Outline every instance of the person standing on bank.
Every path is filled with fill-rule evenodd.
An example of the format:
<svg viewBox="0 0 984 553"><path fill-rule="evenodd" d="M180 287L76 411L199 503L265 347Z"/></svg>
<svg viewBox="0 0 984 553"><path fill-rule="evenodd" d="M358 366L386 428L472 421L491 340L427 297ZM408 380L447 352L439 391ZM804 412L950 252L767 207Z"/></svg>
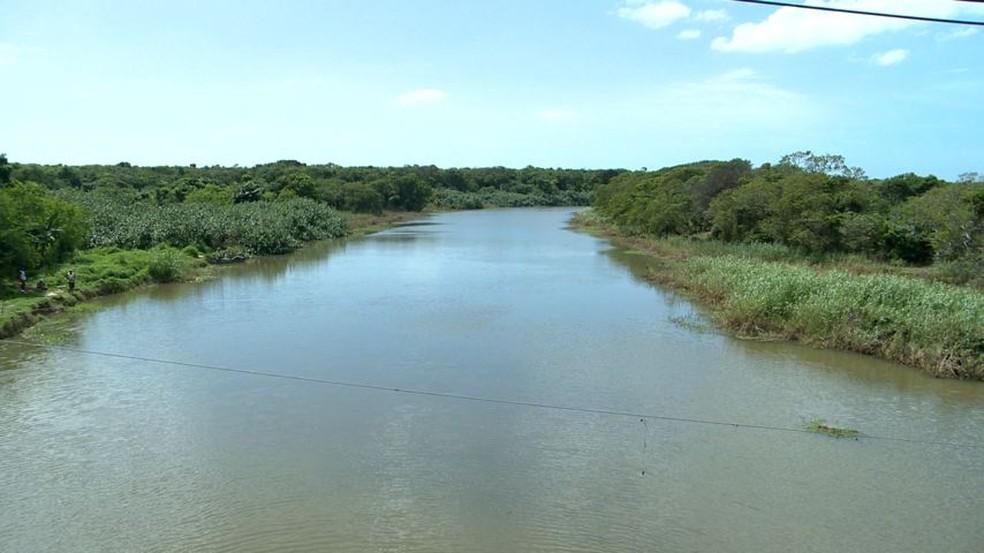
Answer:
<svg viewBox="0 0 984 553"><path fill-rule="evenodd" d="M69 292L74 292L76 283L76 275L74 270L69 270L66 275L66 279L68 284Z"/></svg>
<svg viewBox="0 0 984 553"><path fill-rule="evenodd" d="M19 271L18 276L18 281L20 285L20 289L22 293L26 293L27 289L27 281L28 279L26 269L22 267Z"/></svg>

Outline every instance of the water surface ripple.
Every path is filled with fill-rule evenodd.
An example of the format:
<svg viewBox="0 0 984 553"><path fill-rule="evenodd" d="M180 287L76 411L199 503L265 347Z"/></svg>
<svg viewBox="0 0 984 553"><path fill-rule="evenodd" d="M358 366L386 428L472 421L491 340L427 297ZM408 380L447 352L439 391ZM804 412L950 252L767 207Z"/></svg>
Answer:
<svg viewBox="0 0 984 553"><path fill-rule="evenodd" d="M360 390L0 344L0 552L157 552L376 551L431 552L569 551L864 552L935 551L978 553L984 549L984 452L976 450L674 423ZM739 341L672 322L700 316L690 303L642 282L646 259L565 228L570 209L523 209L441 214L352 242L316 245L297 254L230 269L214 282L161 287L105 300L103 310L59 321L54 329L65 346L310 377L505 399L789 427L817 417L874 434L970 443L984 441L984 386L938 379L858 355L821 351L790 344Z"/></svg>

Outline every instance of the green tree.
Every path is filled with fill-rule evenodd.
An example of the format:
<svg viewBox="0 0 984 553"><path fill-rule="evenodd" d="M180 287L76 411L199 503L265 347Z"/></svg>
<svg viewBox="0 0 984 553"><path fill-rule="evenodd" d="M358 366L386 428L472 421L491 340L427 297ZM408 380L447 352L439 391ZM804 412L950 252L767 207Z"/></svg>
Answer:
<svg viewBox="0 0 984 553"><path fill-rule="evenodd" d="M431 196L432 192L432 187L428 184L418 177L411 175L405 175L395 178L397 206L408 211L419 211L424 208Z"/></svg>
<svg viewBox="0 0 984 553"><path fill-rule="evenodd" d="M977 172L967 172L959 174L957 182L964 184L971 183L984 183L984 175Z"/></svg>
<svg viewBox="0 0 984 553"><path fill-rule="evenodd" d="M68 166L62 166L58 171L56 176L63 186L77 189L81 188L82 184L81 178L79 177L78 173Z"/></svg>
<svg viewBox="0 0 984 553"><path fill-rule="evenodd" d="M11 179L11 173L12 169L7 159L6 154L0 153L0 186L4 186L9 184Z"/></svg>
<svg viewBox="0 0 984 553"><path fill-rule="evenodd" d="M225 204L229 204L233 203L233 192L230 188L221 187L215 184L209 183L204 187L191 192L185 197L185 202L190 203Z"/></svg>
<svg viewBox="0 0 984 553"><path fill-rule="evenodd" d="M14 182L0 191L0 266L8 273L18 266L36 268L65 259L84 243L87 235L87 229L81 208L46 192L39 184Z"/></svg>
<svg viewBox="0 0 984 553"><path fill-rule="evenodd" d="M373 188L361 183L343 183L340 190L341 202L340 208L351 211L378 214L383 211L384 203L383 197Z"/></svg>
<svg viewBox="0 0 984 553"><path fill-rule="evenodd" d="M711 230L713 235L726 241L775 241L777 236L768 223L775 215L777 205L782 193L781 186L778 182L762 177L758 177L740 187L722 193L712 200L708 210L711 222Z"/></svg>
<svg viewBox="0 0 984 553"><path fill-rule="evenodd" d="M979 255L984 248L984 215L980 206L984 203L984 186L947 185L935 188L923 195L912 198L896 210L895 214L900 225L908 226L918 233L926 236L931 244L936 257L942 260L954 260L962 257Z"/></svg>
<svg viewBox="0 0 984 553"><path fill-rule="evenodd" d="M862 168L847 166L844 156L833 154L814 154L811 150L794 152L785 156L779 162L780 167L787 167L796 168L809 173L820 173L833 176L841 176L853 179L865 179L865 174Z"/></svg>
<svg viewBox="0 0 984 553"><path fill-rule="evenodd" d="M752 171L751 163L747 160L735 159L728 162L716 163L711 166L704 178L694 184L691 192L693 207L700 215L703 224L709 223L709 216L707 212L711 202L716 196L725 191L737 187L741 181L750 175Z"/></svg>
<svg viewBox="0 0 984 553"><path fill-rule="evenodd" d="M246 203L258 201L261 199L266 188L263 183L257 180L245 180L237 189L233 196L233 203Z"/></svg>
<svg viewBox="0 0 984 553"><path fill-rule="evenodd" d="M313 178L307 174L300 171L295 171L288 174L280 180L278 189L281 193L285 190L289 190L296 196L310 198L314 198L317 190L317 185Z"/></svg>
<svg viewBox="0 0 984 553"><path fill-rule="evenodd" d="M936 187L943 185L945 183L933 175L923 177L910 173L906 173L882 180L876 184L879 193L892 205L900 204L912 197L921 195Z"/></svg>

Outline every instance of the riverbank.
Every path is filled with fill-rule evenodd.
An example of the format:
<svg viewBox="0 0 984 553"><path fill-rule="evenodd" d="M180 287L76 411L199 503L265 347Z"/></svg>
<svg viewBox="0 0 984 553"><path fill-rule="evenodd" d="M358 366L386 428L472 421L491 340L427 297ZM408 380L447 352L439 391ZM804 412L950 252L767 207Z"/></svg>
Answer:
<svg viewBox="0 0 984 553"><path fill-rule="evenodd" d="M30 276L31 286L26 294L21 294L12 282L0 282L0 339L13 337L48 317L73 309L91 299L167 282L194 282L215 278L222 265L209 263L206 256L194 248L179 249L166 247L158 247L147 250L128 250L116 248L97 248L79 251L70 261ZM359 213L339 212L346 224L345 239L360 237L421 216L419 212L387 211L377 215ZM75 291L68 291L66 276L68 269L75 270L78 281ZM40 279L48 284L48 290L39 292L32 287Z"/></svg>
<svg viewBox="0 0 984 553"><path fill-rule="evenodd" d="M680 238L660 239L627 235L589 210L576 215L570 223L574 228L609 238L618 244L650 256L657 266L646 277L651 281L677 290L705 305L716 323L738 336L796 341L819 347L852 351L873 355L914 367L937 377L984 381L984 293L973 289L925 280L928 275L899 275L904 269L855 260L812 260L785 247L766 244L735 244Z"/></svg>

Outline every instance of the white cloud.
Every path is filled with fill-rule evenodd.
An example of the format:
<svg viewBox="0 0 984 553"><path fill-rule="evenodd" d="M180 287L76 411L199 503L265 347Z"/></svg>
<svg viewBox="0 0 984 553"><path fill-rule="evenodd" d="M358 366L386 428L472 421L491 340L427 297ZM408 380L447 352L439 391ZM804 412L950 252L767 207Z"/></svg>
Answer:
<svg viewBox="0 0 984 553"><path fill-rule="evenodd" d="M722 9L713 9L711 10L704 10L697 13L694 17L694 19L704 22L715 22L726 21L730 18L726 10Z"/></svg>
<svg viewBox="0 0 984 553"><path fill-rule="evenodd" d="M824 121L824 110L812 99L797 92L781 88L769 82L750 68L739 68L699 81L671 83L660 87L644 97L620 100L619 105L625 117L678 129L688 138L697 138L713 129L713 134L742 136L746 132L787 134L801 125L810 125Z"/></svg>
<svg viewBox="0 0 984 553"><path fill-rule="evenodd" d="M572 110L564 108L547 108L539 111L535 114L536 118L542 121L555 122L567 122L577 119L577 113Z"/></svg>
<svg viewBox="0 0 984 553"><path fill-rule="evenodd" d="M677 21L688 17L691 13L691 8L675 0L647 1L631 0L625 2L617 9L616 14L620 17L637 22L650 28L657 29L665 27Z"/></svg>
<svg viewBox="0 0 984 553"><path fill-rule="evenodd" d="M795 53L823 46L838 46L854 44L867 37L908 28L919 23L912 21L783 7L773 11L764 21L742 24L735 27L730 37L717 37L712 42L712 49L725 52L746 52L750 53L777 52ZM953 17L962 12L979 13L980 8L965 3L934 0L807 0L807 4L868 11L899 13L929 17Z"/></svg>
<svg viewBox="0 0 984 553"><path fill-rule="evenodd" d="M447 99L447 93L439 89L431 88L421 88L403 93L396 98L396 102L401 106L408 107L424 105L431 105L441 103Z"/></svg>
<svg viewBox="0 0 984 553"><path fill-rule="evenodd" d="M946 41L967 38L978 33L978 29L973 27L966 27L968 28L963 28L944 33L937 34L937 39L941 41Z"/></svg>
<svg viewBox="0 0 984 553"><path fill-rule="evenodd" d="M678 39L685 40L692 40L700 38L702 32L698 29L687 29L682 31L681 31L676 35Z"/></svg>
<svg viewBox="0 0 984 553"><path fill-rule="evenodd" d="M747 68L741 68L729 71L707 81L707 82L712 83L750 81L758 75L753 69Z"/></svg>
<svg viewBox="0 0 984 553"><path fill-rule="evenodd" d="M905 49L894 49L876 54L872 57L872 61L878 65L887 66L898 64L908 58L909 51Z"/></svg>

